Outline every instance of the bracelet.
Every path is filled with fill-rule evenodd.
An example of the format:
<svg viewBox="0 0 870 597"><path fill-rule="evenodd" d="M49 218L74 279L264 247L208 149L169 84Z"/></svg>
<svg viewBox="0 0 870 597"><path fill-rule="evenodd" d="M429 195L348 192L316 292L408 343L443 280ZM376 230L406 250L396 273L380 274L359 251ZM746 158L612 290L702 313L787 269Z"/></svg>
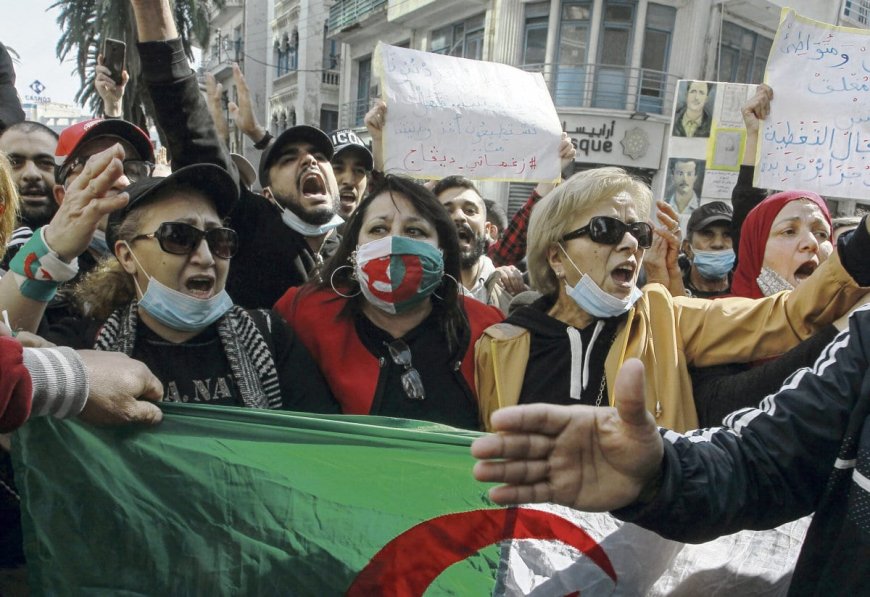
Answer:
<svg viewBox="0 0 870 597"><path fill-rule="evenodd" d="M262 150L266 148L273 138L270 132L266 131L265 135L264 135L260 141L254 143L253 147L258 150Z"/></svg>
<svg viewBox="0 0 870 597"><path fill-rule="evenodd" d="M56 253L48 246L43 237L44 227L37 230L33 235L21 248L17 253L10 264L10 270L13 274L18 284L22 295L36 301L47 302L53 298L60 283L68 281L75 277L79 271L77 258L70 263L63 262Z"/></svg>

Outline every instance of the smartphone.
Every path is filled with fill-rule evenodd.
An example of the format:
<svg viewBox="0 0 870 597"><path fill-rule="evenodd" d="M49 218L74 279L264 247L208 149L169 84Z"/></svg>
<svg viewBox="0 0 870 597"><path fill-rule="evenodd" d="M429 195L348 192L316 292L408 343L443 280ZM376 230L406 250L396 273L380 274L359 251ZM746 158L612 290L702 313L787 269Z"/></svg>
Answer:
<svg viewBox="0 0 870 597"><path fill-rule="evenodd" d="M122 80L122 71L124 70L126 47L125 42L109 38L106 38L103 43L102 53L103 65L109 69L111 79L117 84L121 84Z"/></svg>

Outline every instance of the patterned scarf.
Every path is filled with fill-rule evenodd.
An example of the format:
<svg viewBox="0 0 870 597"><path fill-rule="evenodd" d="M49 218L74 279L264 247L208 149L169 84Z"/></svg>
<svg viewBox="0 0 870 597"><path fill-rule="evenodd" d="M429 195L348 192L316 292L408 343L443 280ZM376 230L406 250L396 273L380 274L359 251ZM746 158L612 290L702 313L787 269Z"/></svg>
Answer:
<svg viewBox="0 0 870 597"><path fill-rule="evenodd" d="M239 306L235 306L217 322L219 336L233 376L239 389L245 407L277 409L282 405L281 391L274 360L270 348L251 316ZM95 345L96 350L117 351L132 356L135 342L138 317L137 301L133 301L129 306L114 311L101 329ZM267 311L262 312L271 330L271 322Z"/></svg>

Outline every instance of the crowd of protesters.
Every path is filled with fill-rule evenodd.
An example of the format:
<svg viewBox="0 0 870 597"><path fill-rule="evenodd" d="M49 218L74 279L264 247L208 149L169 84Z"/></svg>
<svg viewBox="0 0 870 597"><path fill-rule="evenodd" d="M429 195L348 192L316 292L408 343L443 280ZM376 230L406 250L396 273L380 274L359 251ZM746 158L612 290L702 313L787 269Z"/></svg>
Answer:
<svg viewBox="0 0 870 597"><path fill-rule="evenodd" d="M148 133L119 117L127 72L117 82L99 63L96 83L106 114L56 132L25 119L14 93L11 63L0 45L0 250L4 251L0 302L8 327L0 327L0 431L11 431L33 416L80 417L93 423L158 423L162 416L152 400L337 414L372 414L430 421L467 429L500 431L474 445L479 458L478 477L509 483L492 494L498 502L555 501L577 507L617 509L669 536L684 537L661 514L679 508L676 525L691 517L712 490L711 478L734 477L734 499L714 508L717 516L699 536L773 524L813 511L824 499L842 527L837 535L828 513L812 528L839 551L810 560L870 556L866 513L853 520L850 499L868 501L837 472L825 485L826 472L867 465L868 311L860 312L870 286L870 223L867 218L834 223L822 196L798 189L772 194L753 188L751 158L742 166L732 202L703 202L692 212L684 236L675 210L635 177L618 168L584 169L557 186L540 183L510 220L466 177L454 175L426 183L383 171L382 142L389 107L379 100L365 117L371 148L351 130L324 131L302 123L273 136L255 119L244 74L232 69L240 100L228 111L261 154L258 168L228 150L219 87L210 79L205 97L184 55L169 0L135 1L139 64L172 165L161 174ZM613 472L594 491L585 486L576 453L552 467L559 450L574 449L584 433L603 443L608 432L638 458L607 461ZM753 154L761 121L768 115L774 92L763 84L743 108L748 134L746 155ZM700 443L677 434L724 423L709 442L733 459L691 451ZM775 516L741 514L765 499L790 504ZM808 587L822 587L839 573L837 567L800 576ZM559 150L563 172L573 168L576 152L564 133ZM768 464L779 457L790 459L786 472ZM603 445L594 456L606 460L614 445ZM502 411L503 406L549 404Z"/></svg>

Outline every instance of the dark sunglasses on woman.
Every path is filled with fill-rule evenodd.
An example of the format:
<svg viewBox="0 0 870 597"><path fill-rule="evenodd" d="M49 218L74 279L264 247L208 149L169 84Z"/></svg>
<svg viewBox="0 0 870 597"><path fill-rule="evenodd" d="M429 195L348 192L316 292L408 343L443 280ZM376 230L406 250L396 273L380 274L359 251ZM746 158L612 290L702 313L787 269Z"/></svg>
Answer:
<svg viewBox="0 0 870 597"><path fill-rule="evenodd" d="M591 218L588 224L564 235L561 240L565 242L588 234L591 240L601 244L616 245L622 240L626 232L630 233L637 241L640 248L648 249L652 246L653 232L652 226L645 222L638 222L627 224L615 218L607 216L596 216Z"/></svg>
<svg viewBox="0 0 870 597"><path fill-rule="evenodd" d="M154 233L137 235L131 241L142 239L157 239L162 250L170 254L183 255L189 254L196 250L204 237L210 252L216 257L224 259L230 259L236 254L238 247L238 237L234 230L224 227L213 228L206 231L201 230L192 225L181 222L163 222Z"/></svg>

